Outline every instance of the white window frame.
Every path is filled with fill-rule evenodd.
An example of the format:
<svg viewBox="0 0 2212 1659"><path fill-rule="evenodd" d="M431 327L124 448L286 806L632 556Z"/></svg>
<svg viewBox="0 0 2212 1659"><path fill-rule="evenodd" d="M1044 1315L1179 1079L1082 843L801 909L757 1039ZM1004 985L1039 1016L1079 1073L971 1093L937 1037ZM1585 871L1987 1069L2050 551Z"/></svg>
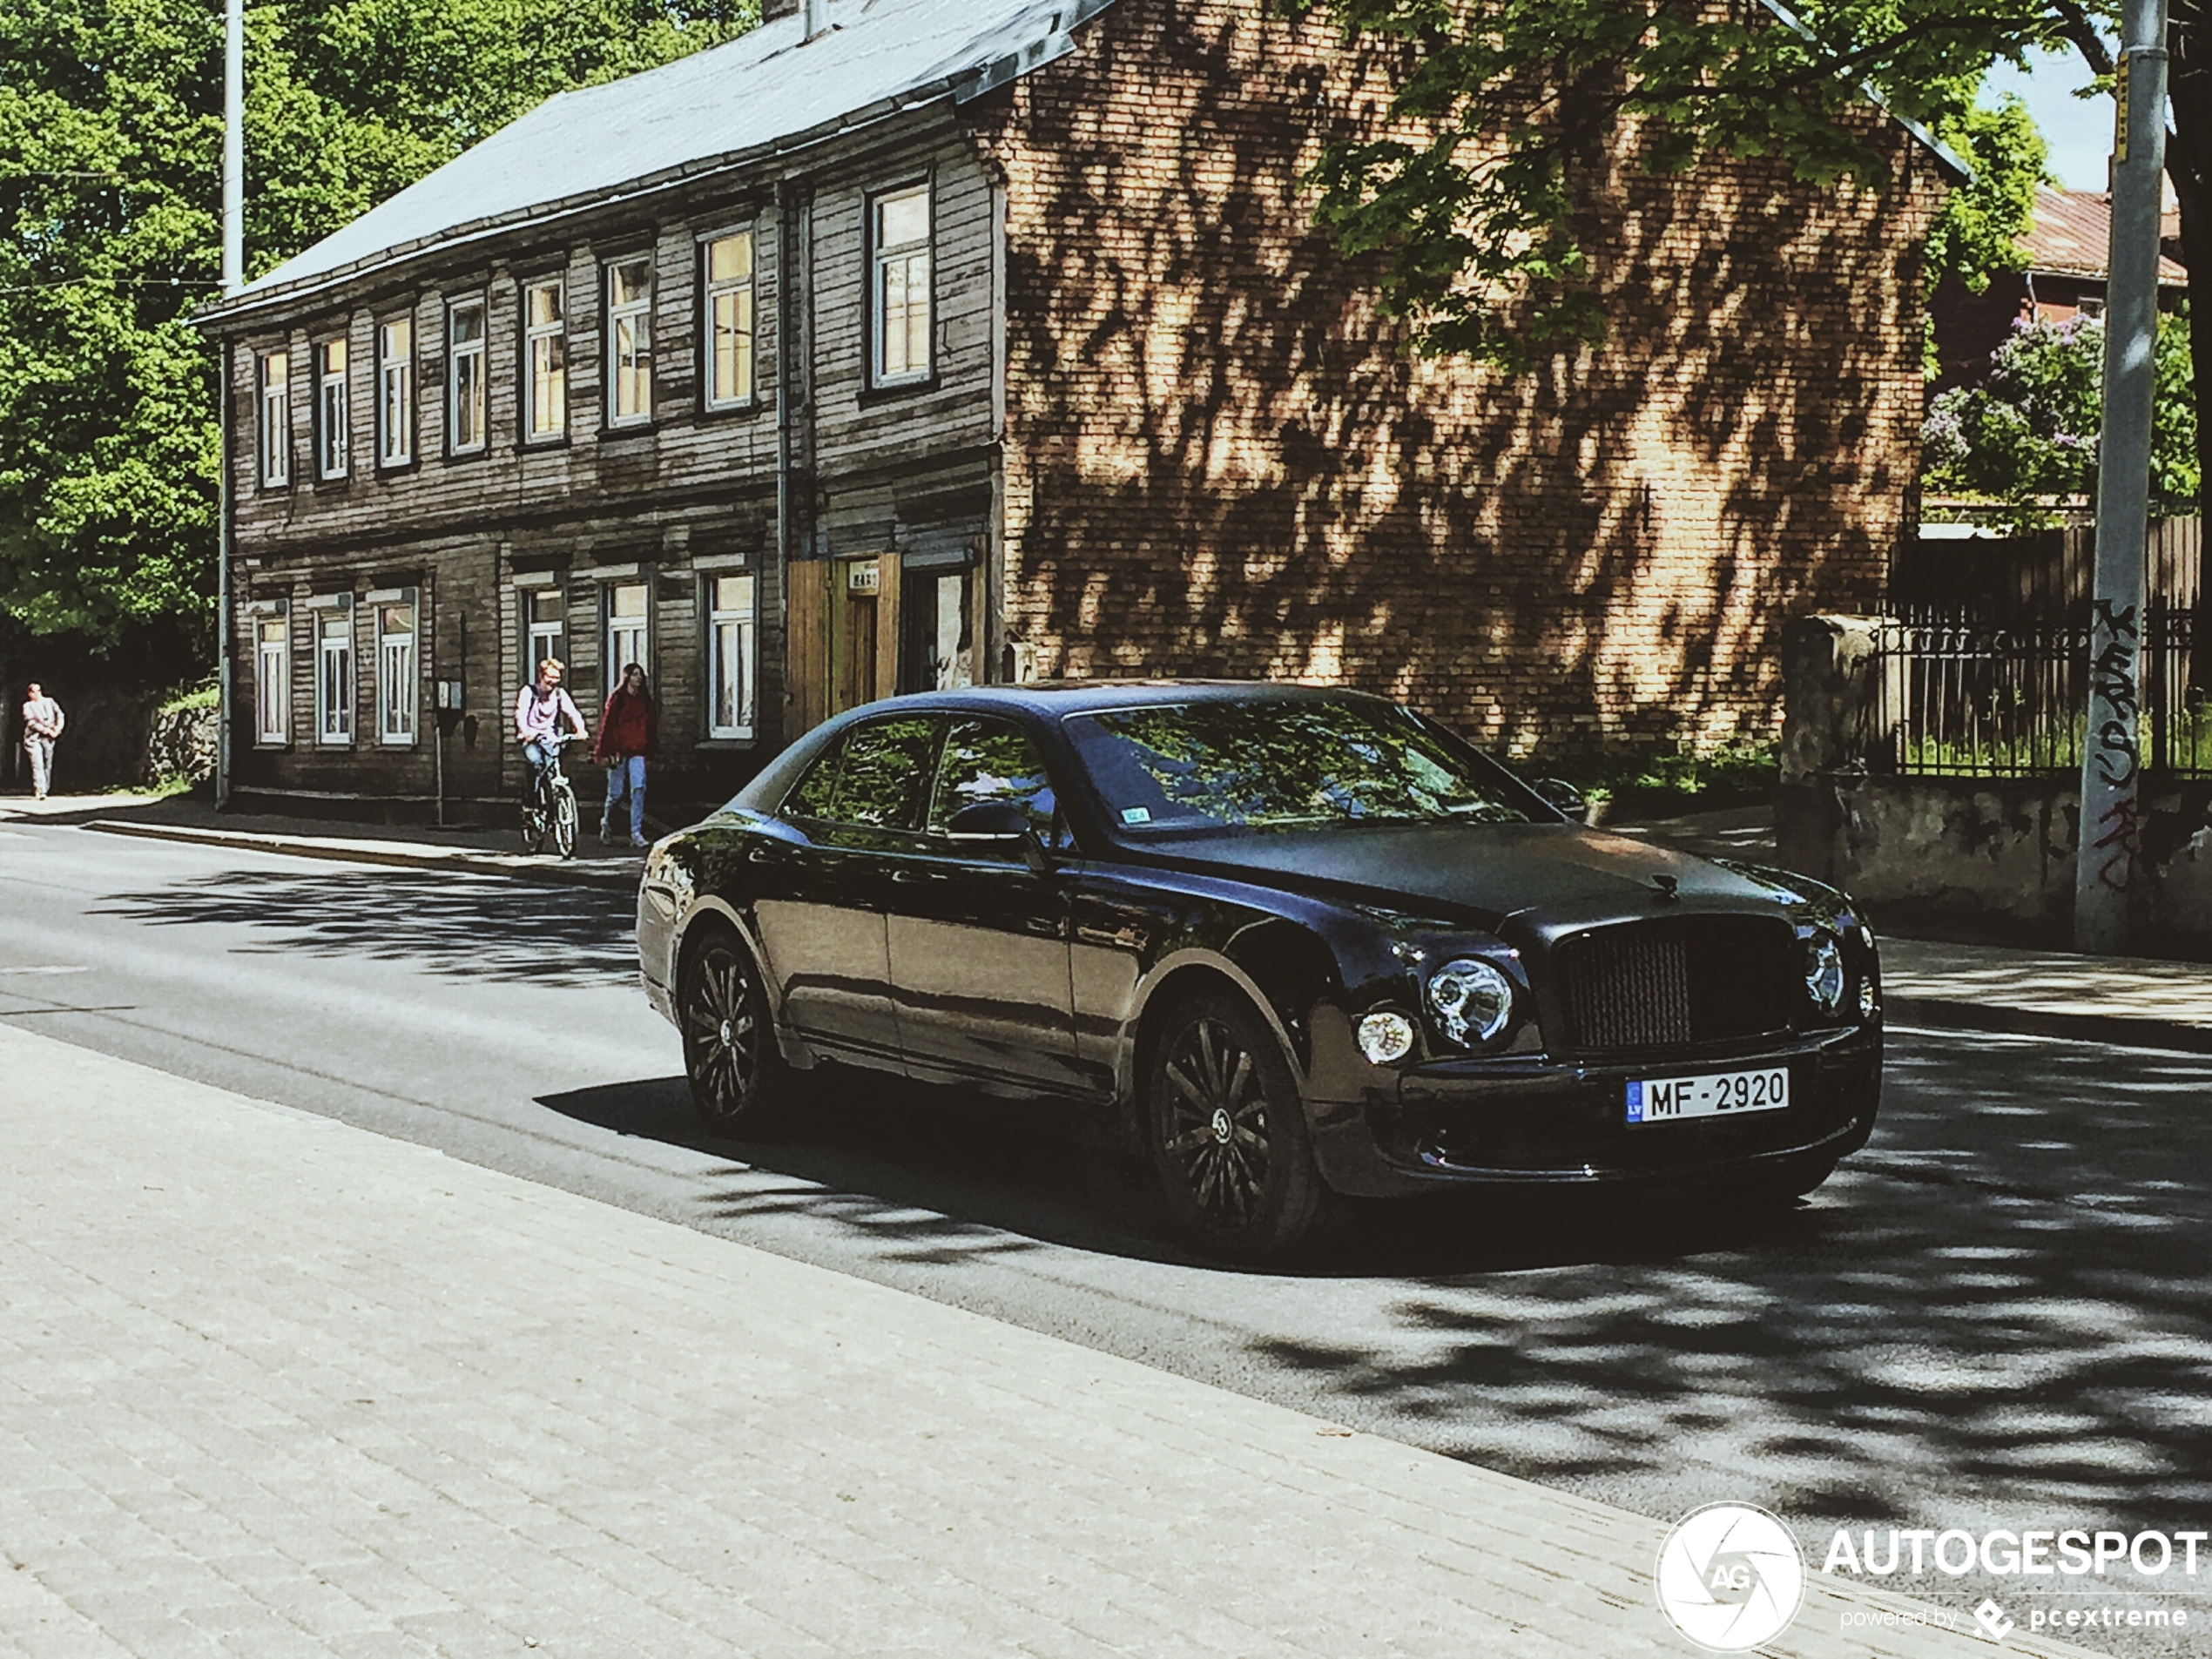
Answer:
<svg viewBox="0 0 2212 1659"><path fill-rule="evenodd" d="M254 635L255 686L255 743L264 746L283 746L291 740L291 649L289 605L285 599L256 602L251 609Z"/></svg>
<svg viewBox="0 0 2212 1659"><path fill-rule="evenodd" d="M317 477L325 480L343 480L350 472L350 422L349 343L346 335L339 334L317 341L312 347L316 376L316 420ZM334 352L337 360L334 368L331 361Z"/></svg>
<svg viewBox="0 0 2212 1659"><path fill-rule="evenodd" d="M381 318L376 324L377 427L378 465L394 469L413 463L415 428L414 318L411 313Z"/></svg>
<svg viewBox="0 0 2212 1659"><path fill-rule="evenodd" d="M650 680L652 677L651 646L652 580L647 576L637 579L606 583L602 589L602 692L610 693L619 682L621 669L631 660L643 665ZM635 617L617 617L617 595L633 591L640 595L640 608ZM634 637L637 649L632 652L621 650L621 642Z"/></svg>
<svg viewBox="0 0 2212 1659"><path fill-rule="evenodd" d="M371 593L368 601L376 608L376 696L378 741L386 746L411 746L416 742L419 722L421 610L418 590L410 588ZM409 629L386 632L386 610L404 607L409 613Z"/></svg>
<svg viewBox="0 0 2212 1659"><path fill-rule="evenodd" d="M754 736L758 672L756 646L758 582L750 570L702 572L701 612L706 618L705 677L709 738L724 740L749 739ZM732 605L721 604L721 582L742 583ZM732 686L732 719L721 719L724 686Z"/></svg>
<svg viewBox="0 0 2212 1659"><path fill-rule="evenodd" d="M934 373L934 201L931 183L927 179L872 193L867 199L867 226L870 253L870 384L880 388L927 382ZM882 229L887 210L918 199L923 207L925 229L922 235L893 243L886 241ZM921 361L914 361L916 341L921 345Z"/></svg>
<svg viewBox="0 0 2212 1659"><path fill-rule="evenodd" d="M556 442L568 435L564 279L556 277L523 284L519 311L523 327L523 435L525 442ZM550 320L538 320L534 314L536 300L542 295L551 296Z"/></svg>
<svg viewBox="0 0 2212 1659"><path fill-rule="evenodd" d="M486 374L488 307L482 295L467 295L448 300L446 309L446 345L447 453L451 455L471 455L483 453L488 444L489 395ZM475 338L463 341L458 338L458 321L466 315L475 318ZM464 421L473 417L473 435L469 435Z"/></svg>
<svg viewBox="0 0 2212 1659"><path fill-rule="evenodd" d="M653 420L654 386L652 332L655 280L651 254L608 262L603 285L605 300L606 379L605 424L610 428L647 425ZM639 268L644 273L643 293L617 303L617 284L621 273ZM625 407L625 388L637 393L634 406Z"/></svg>
<svg viewBox="0 0 2212 1659"><path fill-rule="evenodd" d="M528 681L534 678L538 664L550 657L566 661L567 610L565 590L555 583L517 587L518 610L522 625L521 643L523 654L520 680ZM551 597L556 608L556 616L550 621L542 621L534 614L538 597Z"/></svg>
<svg viewBox="0 0 2212 1659"><path fill-rule="evenodd" d="M314 597L309 600L315 668L315 741L320 746L350 747L354 741L355 691L353 596L349 593Z"/></svg>
<svg viewBox="0 0 2212 1659"><path fill-rule="evenodd" d="M710 409L740 408L752 404L756 395L758 315L756 292L759 248L752 226L705 236L700 242L699 266L701 281L701 363L705 407ZM741 274L715 275L716 251L727 246L743 248L745 266ZM730 343L729 374L725 384L724 344ZM731 320L725 325L725 307Z"/></svg>
<svg viewBox="0 0 2212 1659"><path fill-rule="evenodd" d="M273 489L288 486L291 443L289 381L289 349L279 348L258 354L255 361L258 397L257 464L261 487Z"/></svg>

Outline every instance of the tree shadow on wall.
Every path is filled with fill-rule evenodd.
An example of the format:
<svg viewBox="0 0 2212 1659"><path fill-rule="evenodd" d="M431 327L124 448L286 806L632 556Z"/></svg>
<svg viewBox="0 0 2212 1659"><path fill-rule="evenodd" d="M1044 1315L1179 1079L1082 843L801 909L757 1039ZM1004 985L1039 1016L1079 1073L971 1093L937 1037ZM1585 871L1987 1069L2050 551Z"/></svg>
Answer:
<svg viewBox="0 0 2212 1659"><path fill-rule="evenodd" d="M380 868L373 872L276 873L236 871L103 899L92 911L157 927L220 927L235 930L230 950L245 954L296 954L387 962L445 977L569 988L635 983L635 901L626 894L595 888L535 886L506 880Z"/></svg>
<svg viewBox="0 0 2212 1659"><path fill-rule="evenodd" d="M1169 71L1131 14L1096 22L1096 83L1143 85L1149 118L1125 128L1039 96L1021 107L1040 159L1010 253L1009 327L1032 512L1014 583L1015 623L1052 644L1040 671L1337 678L1409 698L1489 741L1768 732L1784 618L1815 606L1871 601L1885 559L1865 503L1903 491L1909 476L1848 476L1840 456L1909 457L1912 435L1870 428L1869 409L1900 410L1858 388L1917 376L1917 339L1895 314L1897 219L1910 201L1809 191L1760 163L1664 180L1601 157L1587 171L1580 233L1599 273L1612 342L1552 357L1526 378L1414 358L1406 329L1374 312L1378 262L1345 260L1296 183L1322 136L1343 137L1390 91L1380 57L1342 51L1326 73L1241 10L1175 10Z"/></svg>

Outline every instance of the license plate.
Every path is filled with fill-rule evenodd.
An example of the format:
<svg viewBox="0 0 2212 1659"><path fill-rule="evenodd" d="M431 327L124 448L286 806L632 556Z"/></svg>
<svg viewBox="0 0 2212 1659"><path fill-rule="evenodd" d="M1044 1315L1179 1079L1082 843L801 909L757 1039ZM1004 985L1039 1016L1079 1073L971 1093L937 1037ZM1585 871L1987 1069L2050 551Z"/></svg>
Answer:
<svg viewBox="0 0 2212 1659"><path fill-rule="evenodd" d="M1738 1115L1786 1109L1789 1104L1789 1074L1785 1068L1697 1075L1662 1079L1629 1081L1626 1086L1626 1120L1632 1124Z"/></svg>

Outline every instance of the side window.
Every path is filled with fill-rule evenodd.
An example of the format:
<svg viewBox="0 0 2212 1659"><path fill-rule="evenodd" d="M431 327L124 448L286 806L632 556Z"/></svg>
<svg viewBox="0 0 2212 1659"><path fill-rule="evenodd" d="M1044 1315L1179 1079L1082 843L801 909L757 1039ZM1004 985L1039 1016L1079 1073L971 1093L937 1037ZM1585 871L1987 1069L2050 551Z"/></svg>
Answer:
<svg viewBox="0 0 2212 1659"><path fill-rule="evenodd" d="M926 717L878 720L856 729L846 739L832 819L842 824L880 829L912 830L919 820L938 729L936 722Z"/></svg>
<svg viewBox="0 0 2212 1659"><path fill-rule="evenodd" d="M814 761L785 799L780 811L783 815L826 820L833 806L844 745L840 743L832 745Z"/></svg>
<svg viewBox="0 0 2212 1659"><path fill-rule="evenodd" d="M1038 835L1051 842L1057 801L1042 764L1026 732L1001 720L966 718L954 722L948 737L927 819L927 829L934 834L944 834L952 817L965 807L981 803L1009 799L1024 806Z"/></svg>

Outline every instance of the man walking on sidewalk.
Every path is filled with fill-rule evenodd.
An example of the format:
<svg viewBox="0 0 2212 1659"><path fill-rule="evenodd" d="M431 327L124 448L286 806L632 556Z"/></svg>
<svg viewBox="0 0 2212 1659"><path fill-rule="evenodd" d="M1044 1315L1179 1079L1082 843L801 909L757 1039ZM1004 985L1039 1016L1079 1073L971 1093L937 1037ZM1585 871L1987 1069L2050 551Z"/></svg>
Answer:
<svg viewBox="0 0 2212 1659"><path fill-rule="evenodd" d="M22 712L24 732L23 745L29 761L35 799L44 800L50 792L55 745L65 725L65 718L57 701L44 695L40 683L29 684Z"/></svg>

